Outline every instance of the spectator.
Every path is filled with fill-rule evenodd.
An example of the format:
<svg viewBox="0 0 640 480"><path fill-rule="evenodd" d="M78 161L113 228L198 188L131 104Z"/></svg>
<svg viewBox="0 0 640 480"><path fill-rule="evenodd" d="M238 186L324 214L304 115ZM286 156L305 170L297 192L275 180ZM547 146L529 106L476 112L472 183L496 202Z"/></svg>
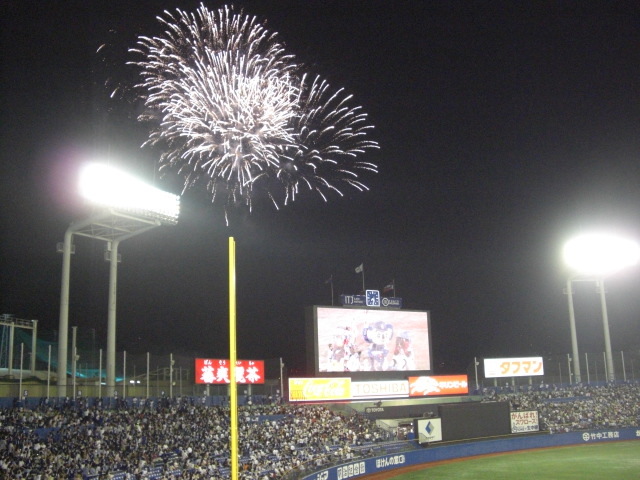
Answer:
<svg viewBox="0 0 640 480"><path fill-rule="evenodd" d="M200 402L165 398L155 410L150 402L136 402L130 408L122 399L113 410L103 409L97 404L91 407L85 402L64 403L58 407L41 404L33 411L20 407L0 410L0 478L76 479L126 472L129 478L142 478L154 468L188 479L207 479L228 478L229 460L229 413L226 407L206 407ZM255 405L239 409L239 441L243 448L241 479L280 478L288 471L332 452L335 461L351 458L351 445L385 438L385 433L364 417L338 414L323 406L285 405Z"/></svg>

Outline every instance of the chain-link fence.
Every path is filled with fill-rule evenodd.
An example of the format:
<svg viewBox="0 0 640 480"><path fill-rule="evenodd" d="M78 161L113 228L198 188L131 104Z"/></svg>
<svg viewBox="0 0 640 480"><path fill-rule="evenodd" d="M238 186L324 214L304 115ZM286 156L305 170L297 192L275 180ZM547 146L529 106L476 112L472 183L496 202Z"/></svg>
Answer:
<svg viewBox="0 0 640 480"><path fill-rule="evenodd" d="M67 381L63 391L59 391L57 377L57 342L34 337L33 320L24 321L4 315L0 335L0 397L23 397L26 391L30 397L69 397L73 396L100 397L116 395L122 397L229 396L228 384L205 385L197 383L195 377L195 356L167 353L163 355L116 352L115 383L107 386L106 351L97 347L94 337L80 335L75 357L70 354L67 360ZM612 352L612 368L607 368L608 360L605 352L583 352L578 359L573 359L571 354L547 355L543 357L543 375L521 376L506 376L498 378L489 378L485 375L483 358L477 357L467 368L470 393L484 387L536 385L600 384L612 381L635 381L640 379L640 347L629 350ZM238 396L267 396L286 398L286 381L283 377L280 359L265 360L265 383L238 386Z"/></svg>
<svg viewBox="0 0 640 480"><path fill-rule="evenodd" d="M115 383L107 385L106 354L102 349L76 348L76 356L68 355L66 386L60 385L57 378L57 344L39 339L34 353L32 339L19 332L15 337L17 347L12 349L11 359L6 358L0 366L0 397L84 397L144 397L213 396L228 397L230 393L228 384L197 384L195 377L195 356L173 354L157 355L148 353L136 354L117 352L115 366ZM265 377L259 383L238 385L238 395L245 400L252 396L277 398L283 395L283 383L280 359L265 360ZM35 353L36 361L32 369L30 360Z"/></svg>

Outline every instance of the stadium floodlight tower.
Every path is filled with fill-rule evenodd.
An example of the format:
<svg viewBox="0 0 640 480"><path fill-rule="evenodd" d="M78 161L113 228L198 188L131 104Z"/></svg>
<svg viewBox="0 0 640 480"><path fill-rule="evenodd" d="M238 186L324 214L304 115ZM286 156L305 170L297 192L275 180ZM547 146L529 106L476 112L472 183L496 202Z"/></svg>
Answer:
<svg viewBox="0 0 640 480"><path fill-rule="evenodd" d="M58 397L66 396L69 299L70 265L71 254L73 249L72 240L73 234L107 242L105 257L110 263L108 306L107 362L106 368L107 391L110 396L115 391L116 305L118 250L120 242L162 225L173 225L177 224L180 208L179 196L160 190L110 166L93 162L83 167L79 179L79 193L98 209L89 218L71 224L65 232L64 243L58 248L63 254L62 278L60 310L57 377Z"/></svg>
<svg viewBox="0 0 640 480"><path fill-rule="evenodd" d="M615 379L604 284L604 278L637 263L640 257L640 248L635 241L609 234L597 233L588 233L576 237L568 241L564 246L563 253L564 261L575 274L567 280L567 292L568 296L574 367L576 382L581 382L572 293L572 281L596 281L599 291L601 306L605 345L606 370L608 381L614 381Z"/></svg>

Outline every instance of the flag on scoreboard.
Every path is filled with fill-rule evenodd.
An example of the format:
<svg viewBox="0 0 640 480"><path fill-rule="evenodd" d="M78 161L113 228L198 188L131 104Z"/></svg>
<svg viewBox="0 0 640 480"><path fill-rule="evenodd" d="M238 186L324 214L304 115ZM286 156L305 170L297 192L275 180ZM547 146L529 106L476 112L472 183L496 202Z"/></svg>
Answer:
<svg viewBox="0 0 640 480"><path fill-rule="evenodd" d="M390 291L394 291L395 287L395 280L393 280L383 288L383 293L386 293Z"/></svg>
<svg viewBox="0 0 640 480"><path fill-rule="evenodd" d="M359 266L355 267L355 273L362 273L363 271L363 264L362 262Z"/></svg>

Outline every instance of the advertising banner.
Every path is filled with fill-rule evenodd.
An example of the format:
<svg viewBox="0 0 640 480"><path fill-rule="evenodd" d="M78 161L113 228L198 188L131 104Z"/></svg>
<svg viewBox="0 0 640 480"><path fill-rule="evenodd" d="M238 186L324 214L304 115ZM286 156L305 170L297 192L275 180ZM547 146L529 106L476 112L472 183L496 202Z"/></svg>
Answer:
<svg viewBox="0 0 640 480"><path fill-rule="evenodd" d="M341 305L346 306L371 307L394 308L402 308L402 298L394 297L379 297L377 300L375 296L359 295L346 295L342 294L339 298Z"/></svg>
<svg viewBox="0 0 640 480"><path fill-rule="evenodd" d="M424 448L398 453L393 453L330 467L301 477L301 480L345 480L351 478L362 478L384 472L393 474L390 470L402 467L428 463L438 461L529 449L585 444L590 442L597 443L624 440L640 441L640 432L636 427L601 431L570 432L559 435L535 435L484 442L485 441L468 442L449 445L440 445L436 448ZM513 478L517 477L516 471Z"/></svg>
<svg viewBox="0 0 640 480"><path fill-rule="evenodd" d="M516 358L506 358L484 359L484 374L485 378L504 378L524 376L535 376L544 375L543 362L542 357L518 357Z"/></svg>
<svg viewBox="0 0 640 480"><path fill-rule="evenodd" d="M289 378L290 390L291 401L313 401L334 399L347 400L357 400L385 398L399 398L452 395L468 395L468 384L467 375L445 375L443 376L430 376L410 377L406 380L374 381L353 381L349 378Z"/></svg>
<svg viewBox="0 0 640 480"><path fill-rule="evenodd" d="M339 400L347 400L351 398L351 378L289 378L289 401L316 401Z"/></svg>
<svg viewBox="0 0 640 480"><path fill-rule="evenodd" d="M519 411L510 413L511 419L511 432L516 433L535 432L540 430L539 426L538 411Z"/></svg>
<svg viewBox="0 0 640 480"><path fill-rule="evenodd" d="M417 434L418 443L422 444L427 443L442 441L442 427L440 418L433 418L429 419L416 419L414 428Z"/></svg>
<svg viewBox="0 0 640 480"><path fill-rule="evenodd" d="M351 387L352 399L377 398L387 397L392 398L401 398L409 396L409 383L405 380L400 380L396 381L370 381L352 382Z"/></svg>
<svg viewBox="0 0 640 480"><path fill-rule="evenodd" d="M409 396L413 397L424 396L457 395L464 395L468 394L468 379L467 375L447 375L443 376L426 376L408 377L409 389Z"/></svg>
<svg viewBox="0 0 640 480"><path fill-rule="evenodd" d="M230 384L229 374L230 366L230 361L226 359L211 359L195 358L195 384ZM236 384L264 384L264 360L237 360L235 370Z"/></svg>

